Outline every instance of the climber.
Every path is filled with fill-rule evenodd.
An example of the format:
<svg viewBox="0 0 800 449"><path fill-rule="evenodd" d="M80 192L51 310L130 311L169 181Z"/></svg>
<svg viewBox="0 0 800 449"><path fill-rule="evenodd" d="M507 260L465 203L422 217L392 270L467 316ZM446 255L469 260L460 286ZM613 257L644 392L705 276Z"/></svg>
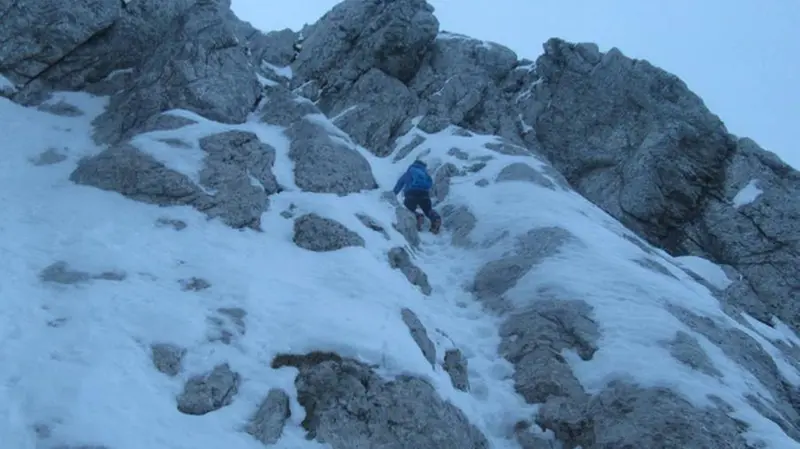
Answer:
<svg viewBox="0 0 800 449"><path fill-rule="evenodd" d="M398 180L393 190L396 196L402 189L404 196L404 206L416 214L417 226L418 230L422 230L425 215L431 222L431 233L438 234L441 223L441 218L437 212L432 208L432 203L430 195L430 191L433 185L433 181L427 170L426 164L420 160L415 160ZM417 208L421 208L424 214L417 213Z"/></svg>

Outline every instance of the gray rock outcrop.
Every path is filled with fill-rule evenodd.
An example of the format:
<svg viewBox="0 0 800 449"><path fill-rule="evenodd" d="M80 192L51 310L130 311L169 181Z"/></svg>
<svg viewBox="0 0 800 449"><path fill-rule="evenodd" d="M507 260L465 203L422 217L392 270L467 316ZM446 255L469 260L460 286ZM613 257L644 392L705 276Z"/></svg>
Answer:
<svg viewBox="0 0 800 449"><path fill-rule="evenodd" d="M294 235L293 240L299 247L313 251L320 252L334 251L348 247L361 247L365 246L365 242L363 238L355 232L333 219L322 217L313 213L299 216L294 222Z"/></svg>
<svg viewBox="0 0 800 449"><path fill-rule="evenodd" d="M182 413L190 415L204 415L231 404L238 390L242 378L239 374L231 370L230 365L226 363L214 367L209 373L194 376L186 383L183 391L177 398L177 408Z"/></svg>
<svg viewBox="0 0 800 449"><path fill-rule="evenodd" d="M544 45L544 54L537 60L536 71L540 79L527 104L520 103L525 121L534 125L543 153L579 192L646 239L674 255L697 255L734 268L745 277L749 291L725 297L769 325L773 315L800 331L800 308L797 293L800 283L800 230L795 224L800 208L800 174L751 140L737 138L728 133L721 120L707 109L702 100L675 76L644 61L627 58L616 48L602 54L594 44L572 44L553 38ZM738 204L737 194L753 182L759 193L750 203ZM760 301L741 297L753 293Z"/></svg>
<svg viewBox="0 0 800 449"><path fill-rule="evenodd" d="M395 247L390 250L388 254L389 263L392 268L400 270L412 285L418 286L423 294L428 295L432 294L432 288L429 283L427 275L417 266L412 262L408 251L401 247Z"/></svg>
<svg viewBox="0 0 800 449"><path fill-rule="evenodd" d="M417 377L401 376L389 381L383 379L363 364L328 353L312 353L304 355L279 355L273 360L272 367L293 366L299 370L295 383L298 393L298 400L308 413L302 424L311 438L330 445L334 449L350 449L355 447L397 449L489 449L488 441L457 407L441 399L431 385Z"/></svg>
<svg viewBox="0 0 800 449"><path fill-rule="evenodd" d="M282 434L287 421L291 415L290 404L290 399L287 393L280 389L274 388L269 390L266 396L246 426L245 431L261 442L266 445L273 445L278 442Z"/></svg>
<svg viewBox="0 0 800 449"><path fill-rule="evenodd" d="M272 172L275 156L275 149L261 142L253 133L238 131L230 131L202 138L199 145L204 151L203 167L199 175L200 186L184 174L170 168L132 143L113 146L94 156L82 160L70 176L73 182L119 193L134 200L165 206L180 205L190 205L212 217L218 217L231 227L260 229L260 216L269 206L268 196L281 191Z"/></svg>

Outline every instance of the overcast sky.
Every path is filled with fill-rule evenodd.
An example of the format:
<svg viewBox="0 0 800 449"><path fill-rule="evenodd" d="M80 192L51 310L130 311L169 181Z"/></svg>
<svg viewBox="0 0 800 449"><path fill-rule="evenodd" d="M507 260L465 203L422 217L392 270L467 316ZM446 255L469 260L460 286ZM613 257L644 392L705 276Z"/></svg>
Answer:
<svg viewBox="0 0 800 449"><path fill-rule="evenodd" d="M617 0L601 2L593 0L430 0L443 29L506 45L523 57L534 59L542 53L542 43L551 37L560 37L569 41L596 42L603 52L615 46L628 56L646 60L681 77L693 91L703 98L710 110L720 116L730 132L742 137L751 137L763 147L778 154L795 167L800 167L800 6L800 0ZM300 0L296 2L265 0L233 0L233 8L239 17L266 31L287 28L298 29L306 23L313 23L339 1L331 0Z"/></svg>

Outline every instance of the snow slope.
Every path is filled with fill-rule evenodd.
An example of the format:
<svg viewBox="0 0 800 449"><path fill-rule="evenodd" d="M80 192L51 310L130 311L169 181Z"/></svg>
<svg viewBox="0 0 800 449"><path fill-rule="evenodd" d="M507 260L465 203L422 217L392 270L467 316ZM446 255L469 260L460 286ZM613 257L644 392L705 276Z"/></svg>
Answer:
<svg viewBox="0 0 800 449"><path fill-rule="evenodd" d="M202 155L196 147L198 138L227 129L250 130L278 149L275 175L286 190L272 197L270 209L262 218L263 233L229 228L188 207L165 208L134 202L121 195L71 183L68 178L80 158L100 151L89 138L91 119L103 110L106 100L85 94L61 93L55 97L81 108L84 116L62 117L0 100L0 126L5 154L0 169L0 307L0 439L5 447L21 449L84 444L120 449L261 448L262 444L240 430L269 388L278 387L293 395L295 370L272 370L268 363L277 353L327 350L377 365L384 376L410 373L430 380L442 396L456 404L498 449L518 447L509 429L536 411L515 392L511 364L497 354L499 318L484 311L466 290L481 265L510 251L512 238L534 227L559 226L579 239L536 267L508 293L513 303L524 304L530 291L544 288L564 290L591 303L602 333L598 351L590 361L564 353L581 384L592 393L614 378L630 378L645 386L668 386L703 406L712 393L734 406L733 415L751 425L747 437L774 449L800 446L745 401L746 393L770 397L760 380L727 357L719 348L701 338L702 346L725 376L716 379L678 363L660 343L687 328L664 308L668 300L704 316L715 317L756 336L792 384L800 386L800 373L784 359L772 342L799 339L785 327L762 336L725 315L716 299L663 252L648 253L625 237L631 233L575 192L514 180L482 188L476 181L493 178L511 162L536 163L529 156L504 156L483 147L488 138L453 135L449 129L431 136L400 164L361 151L371 164L381 189L342 197L302 192L293 183L287 144L279 129L253 121L240 125L221 125L191 114L199 124L137 136L136 143L175 170L196 174ZM447 152L456 146L473 157L492 156L483 171L454 179L447 201L468 204L479 221L469 237L477 243L471 250L450 245L449 235L425 235L414 260L428 275L434 293L427 298L385 262L387 250L407 243L391 226L396 210L381 198L412 158L422 154L431 165L464 163ZM224 361L244 377L237 398L231 405L200 417L178 413L174 399L189 377ZM315 212L338 221L361 235L367 246L317 254L292 243L292 222L280 214L293 204L298 212ZM439 366L433 372L399 317L401 307L413 309L427 328L440 356L456 344L469 359L470 393L457 391ZM152 368L149 345L166 340L187 348L183 371L171 379ZM244 327L227 346L218 340L208 318L224 307L245 309ZM322 448L326 445L306 440L300 424L305 413L292 395L292 414L278 447L283 448ZM86 276L71 285L42 281L39 273L58 260ZM363 226L354 215L364 212L384 225L390 240ZM180 282L194 277L208 281L210 288L186 292ZM176 137L195 145L182 151L159 143L165 137ZM160 220L180 220L187 226L180 230L152 225ZM635 262L643 257L663 267L672 277Z"/></svg>

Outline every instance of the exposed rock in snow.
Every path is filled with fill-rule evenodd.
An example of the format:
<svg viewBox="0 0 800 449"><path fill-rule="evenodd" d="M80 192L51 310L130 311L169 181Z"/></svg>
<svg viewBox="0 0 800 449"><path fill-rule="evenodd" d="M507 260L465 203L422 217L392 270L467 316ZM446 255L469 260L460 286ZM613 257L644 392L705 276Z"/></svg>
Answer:
<svg viewBox="0 0 800 449"><path fill-rule="evenodd" d="M585 394L584 389L572 373L569 365L560 354L566 349L575 350L583 360L590 360L596 351L599 334L596 323L591 319L591 307L583 301L555 298L543 298L534 302L527 308L510 316L501 329L502 341L500 351L515 367L514 381L518 392L530 403L550 403L560 396L579 401L584 399Z"/></svg>
<svg viewBox="0 0 800 449"><path fill-rule="evenodd" d="M412 284L419 287L423 294L430 295L432 291L427 275L417 266L412 262L408 251L401 247L395 247L388 252L389 263L392 268L399 269Z"/></svg>
<svg viewBox="0 0 800 449"><path fill-rule="evenodd" d="M516 181L521 181L534 183L549 188L555 188L555 185L545 174L525 163L519 162L506 166L496 177L495 182Z"/></svg>
<svg viewBox="0 0 800 449"><path fill-rule="evenodd" d="M670 354L678 360L691 368L712 376L721 378L723 375L713 364L713 362L703 349L696 338L682 331L677 331L675 338L668 343L670 350Z"/></svg>
<svg viewBox="0 0 800 449"><path fill-rule="evenodd" d="M303 425L310 437L337 449L349 449L355 447L416 448L423 449L486 449L490 447L484 436L470 423L458 408L438 397L434 388L422 379L402 375L388 382L375 374L370 368L354 360L344 359L333 354L326 356L312 353L304 356L286 356L275 358L272 367L293 366L299 370L295 383L298 393L298 401L307 410Z"/></svg>
<svg viewBox="0 0 800 449"><path fill-rule="evenodd" d="M294 171L295 181L300 188L308 192L345 194L374 189L377 185L368 162L357 150L336 136L332 136L324 126L306 119L297 121L287 129L287 134L291 139L291 150L289 155L294 163Z"/></svg>
<svg viewBox="0 0 800 449"><path fill-rule="evenodd" d="M739 449L747 449L751 447L739 433L746 428L746 424L729 415L724 407L697 408L688 401L666 388L645 389L615 380L601 393L582 402L572 404L553 401L545 405L538 420L539 424L554 431L557 437L567 445L592 448L619 447L637 447Z"/></svg>
<svg viewBox="0 0 800 449"><path fill-rule="evenodd" d="M450 377L453 387L464 392L468 392L470 388L468 373L468 362L459 349L448 349L445 353L443 367Z"/></svg>
<svg viewBox="0 0 800 449"><path fill-rule="evenodd" d="M58 150L54 148L48 148L48 149L39 154L34 158L31 159L31 163L36 166L43 166L56 164L62 162L67 159L67 156Z"/></svg>
<svg viewBox="0 0 800 449"><path fill-rule="evenodd" d="M401 311L401 315L404 323L408 326L409 331L413 339L420 349L426 360L434 367L436 360L436 352L435 347L428 335L427 330L418 317L413 311L407 308L403 308Z"/></svg>
<svg viewBox="0 0 800 449"><path fill-rule="evenodd" d="M366 227L372 230L381 234L387 240L391 240L391 238L383 225L382 225L377 221L373 218L363 213L359 213L355 215Z"/></svg>
<svg viewBox="0 0 800 449"><path fill-rule="evenodd" d="M290 402L291 399L287 393L280 389L272 388L268 393L262 402L246 427L246 432L253 436L258 440L266 445L272 445L278 442L282 434L287 421L291 415Z"/></svg>
<svg viewBox="0 0 800 449"><path fill-rule="evenodd" d="M42 269L39 275L40 280L47 283L63 284L67 285L74 284L79 284L95 280L123 281L126 277L126 273L113 271L107 271L95 274L84 271L73 269L66 261L57 261Z"/></svg>
<svg viewBox="0 0 800 449"><path fill-rule="evenodd" d="M335 220L328 218L322 217L314 213L310 213L302 216L294 220L294 235L293 240L299 247L313 251L320 252L334 251L348 247L359 246L365 246L365 241L361 236Z"/></svg>
<svg viewBox="0 0 800 449"><path fill-rule="evenodd" d="M182 361L187 351L186 349L176 345L168 343L156 343L151 345L151 355L153 363L157 370L169 376L173 377L179 374L182 368Z"/></svg>
<svg viewBox="0 0 800 449"><path fill-rule="evenodd" d="M216 365L211 372L205 374L192 377L185 385L183 392L177 397L178 409L181 413L192 415L204 415L231 404L238 391L242 376L231 370L228 364Z"/></svg>
<svg viewBox="0 0 800 449"><path fill-rule="evenodd" d="M420 242L420 238L415 214L410 211L405 207L398 204L395 208L395 222L393 226L400 234L404 236L407 242L413 247L419 246Z"/></svg>
<svg viewBox="0 0 800 449"><path fill-rule="evenodd" d="M451 163L447 163L437 169L434 175L434 185L431 191L432 198L441 203L446 197L449 192L451 179L459 174L459 170L457 166Z"/></svg>
<svg viewBox="0 0 800 449"><path fill-rule="evenodd" d="M554 255L564 246L574 241L574 237L570 232L558 227L533 229L519 237L515 252L500 259L486 263L476 275L473 287L476 298L483 302L490 308L496 310L509 310L511 307L502 295L515 286L517 282L537 264Z"/></svg>

